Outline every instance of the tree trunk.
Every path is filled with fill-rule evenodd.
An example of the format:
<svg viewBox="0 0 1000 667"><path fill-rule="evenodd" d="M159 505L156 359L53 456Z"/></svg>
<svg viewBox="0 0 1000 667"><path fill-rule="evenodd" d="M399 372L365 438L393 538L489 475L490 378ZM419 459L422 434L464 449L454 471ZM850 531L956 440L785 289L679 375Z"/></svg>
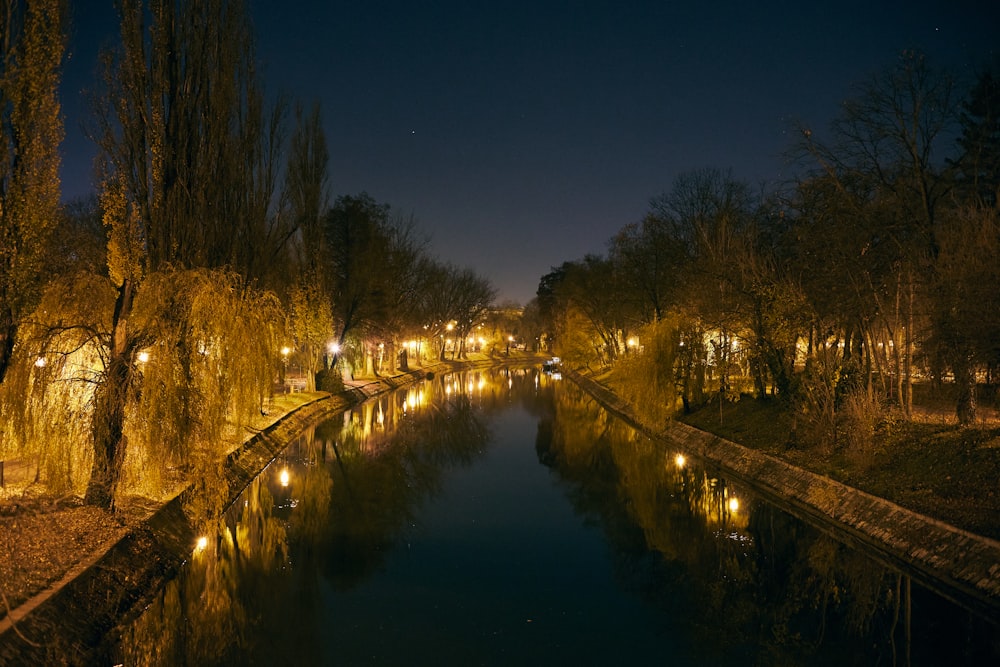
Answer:
<svg viewBox="0 0 1000 667"><path fill-rule="evenodd" d="M388 353L387 351L386 357L389 363L389 374L394 375L397 370L397 364L399 357L397 353L398 347L394 338L387 347Z"/></svg>
<svg viewBox="0 0 1000 667"><path fill-rule="evenodd" d="M85 504L110 509L114 508L115 495L125 457L126 444L123 431L132 370L132 346L128 340L127 322L132 309L134 291L131 279L127 279L119 289L115 306L109 360L104 375L95 390L94 409L91 422L94 456L91 475L84 499Z"/></svg>
<svg viewBox="0 0 1000 667"><path fill-rule="evenodd" d="M114 502L126 449L123 431L124 426L130 369L128 361L119 354L111 360L103 380L96 389L94 413L92 419L92 433L94 449L94 457L91 474L84 500L85 504L110 509L114 509Z"/></svg>
<svg viewBox="0 0 1000 667"><path fill-rule="evenodd" d="M913 375L912 370L913 344L914 310L914 277L911 269L909 276L907 307L907 325L904 331L904 374L905 378L903 388L902 402L905 415L909 418L912 416Z"/></svg>
<svg viewBox="0 0 1000 667"><path fill-rule="evenodd" d="M2 382L5 376L11 360L17 332L17 326L11 308L5 304L0 309L0 382Z"/></svg>
<svg viewBox="0 0 1000 667"><path fill-rule="evenodd" d="M954 379L957 393L956 414L959 424L968 425L975 421L977 412L976 395L976 381L975 368L971 361L971 354L958 352L955 357L953 365Z"/></svg>

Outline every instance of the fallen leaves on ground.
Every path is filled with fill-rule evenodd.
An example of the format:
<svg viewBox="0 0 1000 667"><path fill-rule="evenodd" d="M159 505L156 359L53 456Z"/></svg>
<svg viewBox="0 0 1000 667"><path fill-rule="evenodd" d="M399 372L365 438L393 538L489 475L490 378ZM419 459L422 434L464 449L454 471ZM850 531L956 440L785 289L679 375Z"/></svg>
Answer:
<svg viewBox="0 0 1000 667"><path fill-rule="evenodd" d="M14 499L6 498L0 506L0 619L7 616L9 609L15 608L60 579L76 565L95 555L113 539L125 533L124 525L111 513L101 509L82 505L78 499L74 498L56 500L42 497L24 497Z"/></svg>

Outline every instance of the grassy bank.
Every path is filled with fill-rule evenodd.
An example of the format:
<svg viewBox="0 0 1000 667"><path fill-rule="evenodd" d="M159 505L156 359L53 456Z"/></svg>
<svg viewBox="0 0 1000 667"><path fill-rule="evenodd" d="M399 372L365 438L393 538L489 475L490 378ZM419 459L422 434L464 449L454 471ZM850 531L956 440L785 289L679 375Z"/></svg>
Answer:
<svg viewBox="0 0 1000 667"><path fill-rule="evenodd" d="M784 459L795 465L832 478L910 509L984 536L1000 540L1000 423L993 418L974 426L961 427L946 420L937 403L920 401L915 421L885 420L875 429L871 446L860 450L845 442L824 446L806 446L793 436L793 422L787 410L778 400L745 399L735 402L713 403L681 419L684 423Z"/></svg>

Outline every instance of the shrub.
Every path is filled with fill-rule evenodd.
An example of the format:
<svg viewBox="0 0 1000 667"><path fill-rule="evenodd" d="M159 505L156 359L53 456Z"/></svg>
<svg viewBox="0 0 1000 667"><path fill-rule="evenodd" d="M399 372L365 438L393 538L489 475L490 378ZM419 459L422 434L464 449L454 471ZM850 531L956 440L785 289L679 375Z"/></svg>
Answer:
<svg viewBox="0 0 1000 667"><path fill-rule="evenodd" d="M317 390L332 393L340 393L344 388L342 374L336 369L324 369L317 372L315 381Z"/></svg>

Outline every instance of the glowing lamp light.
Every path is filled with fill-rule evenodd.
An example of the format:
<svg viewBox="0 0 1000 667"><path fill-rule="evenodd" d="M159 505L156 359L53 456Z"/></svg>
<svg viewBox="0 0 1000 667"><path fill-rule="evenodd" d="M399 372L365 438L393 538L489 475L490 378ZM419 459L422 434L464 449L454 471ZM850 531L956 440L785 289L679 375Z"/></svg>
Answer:
<svg viewBox="0 0 1000 667"><path fill-rule="evenodd" d="M200 536L196 542L196 546L195 551L198 552L202 551L206 549L208 545L208 538L205 536Z"/></svg>
<svg viewBox="0 0 1000 667"><path fill-rule="evenodd" d="M149 361L149 353L145 351L143 351L139 353L137 358L140 363L145 363Z"/></svg>
<svg viewBox="0 0 1000 667"><path fill-rule="evenodd" d="M332 341L327 347L328 351L332 354L338 354L340 351L340 345Z"/></svg>
<svg viewBox="0 0 1000 667"><path fill-rule="evenodd" d="M728 507L729 511L734 513L739 510L739 503L738 498L734 497L730 497L728 501Z"/></svg>
<svg viewBox="0 0 1000 667"><path fill-rule="evenodd" d="M40 368L45 367L47 363L45 358L43 357L38 357L34 363L35 366Z"/></svg>
<svg viewBox="0 0 1000 667"><path fill-rule="evenodd" d="M686 465L686 460L683 454L677 454L675 458L675 463L678 468L682 468Z"/></svg>
<svg viewBox="0 0 1000 667"><path fill-rule="evenodd" d="M281 354L286 357L290 354L291 350L289 347L286 346L281 348Z"/></svg>
<svg viewBox="0 0 1000 667"><path fill-rule="evenodd" d="M289 485L290 479L289 471L288 472L287 468L281 470L279 477L280 482L281 486L286 487Z"/></svg>

